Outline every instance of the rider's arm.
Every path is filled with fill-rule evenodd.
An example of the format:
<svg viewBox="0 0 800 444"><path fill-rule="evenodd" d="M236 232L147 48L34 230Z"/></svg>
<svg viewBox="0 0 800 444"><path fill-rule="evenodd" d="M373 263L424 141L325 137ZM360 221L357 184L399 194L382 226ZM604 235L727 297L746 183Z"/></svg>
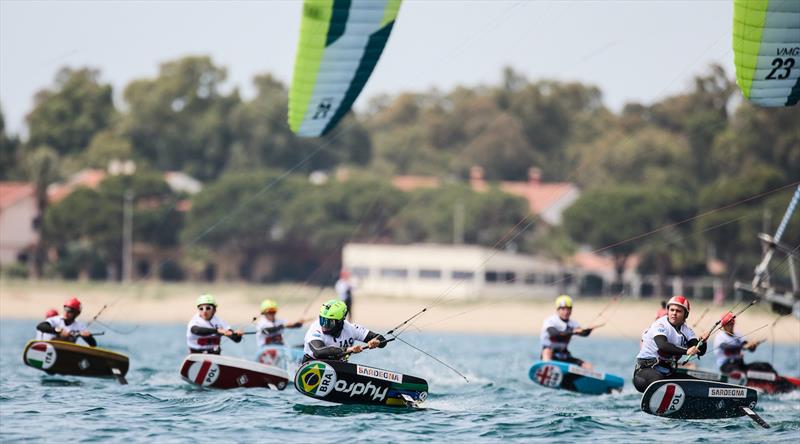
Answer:
<svg viewBox="0 0 800 444"><path fill-rule="evenodd" d="M570 338L573 334L574 333L570 330L564 331L560 331L558 330L554 327L549 327L547 330L548 335L552 338L557 339L566 339Z"/></svg>
<svg viewBox="0 0 800 444"><path fill-rule="evenodd" d="M385 337L381 335L371 331L369 331L366 336L365 338L365 342L368 342L376 338L380 341L379 348L383 348L387 345L387 341Z"/></svg>
<svg viewBox="0 0 800 444"><path fill-rule="evenodd" d="M205 336L217 333L217 329L209 327L193 326L192 326L190 330L193 334L201 336Z"/></svg>
<svg viewBox="0 0 800 444"><path fill-rule="evenodd" d="M687 348L680 347L675 345L671 343L667 340L666 336L658 335L653 338L657 346L659 352L663 354L673 355L677 355L681 356L686 354ZM695 344L697 341L695 338ZM691 341L688 343L691 344Z"/></svg>
<svg viewBox="0 0 800 444"><path fill-rule="evenodd" d="M723 343L718 346L718 348L724 351L730 350L734 350L734 351L738 348L739 348L736 344L730 343ZM747 343L745 343L743 348L747 348Z"/></svg>
<svg viewBox="0 0 800 444"><path fill-rule="evenodd" d="M236 343L242 342L241 341L243 337L244 336L234 333L227 337Z"/></svg>
<svg viewBox="0 0 800 444"><path fill-rule="evenodd" d="M55 329L49 322L45 321L43 321L37 325L36 329L44 333L53 334L58 334Z"/></svg>
<svg viewBox="0 0 800 444"><path fill-rule="evenodd" d="M309 342L309 347L311 350L313 357L317 359L341 359L345 354L345 350L340 347L332 346L326 347L323 341L319 340L313 340Z"/></svg>
<svg viewBox="0 0 800 444"><path fill-rule="evenodd" d="M576 335L584 337L589 336L593 329L589 328L587 329L581 329L583 330L579 333L575 333Z"/></svg>
<svg viewBox="0 0 800 444"><path fill-rule="evenodd" d="M704 342L698 346L698 356L702 356L706 353L707 349L707 342ZM697 346L700 341L696 338L691 338L693 339L689 340L687 344L690 348L694 346Z"/></svg>
<svg viewBox="0 0 800 444"><path fill-rule="evenodd" d="M96 347L97 346L97 342L94 336L90 335L88 335L90 336L82 337L85 342L90 346L92 347Z"/></svg>
<svg viewBox="0 0 800 444"><path fill-rule="evenodd" d="M286 326L280 325L281 326L267 327L261 330L264 334L271 334L282 330L286 327L291 328L294 328L290 326Z"/></svg>

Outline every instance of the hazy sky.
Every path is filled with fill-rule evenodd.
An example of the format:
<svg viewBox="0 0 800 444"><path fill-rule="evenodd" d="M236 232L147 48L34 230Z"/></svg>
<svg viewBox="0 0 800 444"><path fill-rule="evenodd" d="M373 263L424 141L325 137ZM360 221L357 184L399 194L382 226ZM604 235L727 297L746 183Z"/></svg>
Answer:
<svg viewBox="0 0 800 444"><path fill-rule="evenodd" d="M446 90L455 86L497 82L503 66L510 66L533 79L578 80L598 85L604 93L606 104L617 111L628 100L648 103L689 88L692 76L705 72L710 62L720 63L733 76L731 43L732 0L596 1L421 1L405 0L385 52L355 107L362 106L371 95L437 87ZM32 109L34 92L52 85L55 73L62 66L97 68L114 89L118 106L123 87L133 79L156 76L159 63L187 55L211 55L216 64L228 68L228 88L238 86L247 99L253 95L251 80L256 74L268 72L289 83L299 29L301 5L300 1L36 1L0 0L0 101L9 131L16 133L24 128L24 115Z"/></svg>

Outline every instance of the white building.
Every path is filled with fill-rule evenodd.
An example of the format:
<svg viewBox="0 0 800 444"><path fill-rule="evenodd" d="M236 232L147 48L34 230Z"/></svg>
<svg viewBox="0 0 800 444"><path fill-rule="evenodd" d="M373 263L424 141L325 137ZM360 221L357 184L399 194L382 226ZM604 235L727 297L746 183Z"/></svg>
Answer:
<svg viewBox="0 0 800 444"><path fill-rule="evenodd" d="M492 297L510 297L552 298L558 295L564 272L558 263L545 258L501 251L474 245L449 245L429 244L395 245L357 244L346 244L343 250L343 267L351 272L356 281L359 292L374 295L409 297L475 298Z"/></svg>

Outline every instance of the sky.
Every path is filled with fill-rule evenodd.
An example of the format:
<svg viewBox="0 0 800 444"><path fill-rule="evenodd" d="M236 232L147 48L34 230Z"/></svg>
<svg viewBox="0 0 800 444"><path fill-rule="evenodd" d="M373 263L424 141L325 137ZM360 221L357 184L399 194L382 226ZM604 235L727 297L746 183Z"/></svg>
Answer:
<svg viewBox="0 0 800 444"><path fill-rule="evenodd" d="M733 57L730 44L733 0L593 1L471 1L405 0L382 58L355 106L362 110L369 98L381 94L396 94L403 91L449 90L456 86L498 83L503 68L509 66L532 80L549 79L593 83L603 91L605 104L617 112L627 102L651 103L690 88L693 76L705 73L711 63L719 63L733 77ZM98 68L102 81L113 85L116 104L122 107L121 92L131 80L156 77L160 63L189 55L210 55L215 64L228 69L227 89L238 87L245 98L253 97L252 77L269 72L288 84L291 78L300 23L300 1L68 1L0 0L0 105L6 119L6 132L26 135L24 117L32 109L35 92L53 85L55 74L62 66Z"/></svg>

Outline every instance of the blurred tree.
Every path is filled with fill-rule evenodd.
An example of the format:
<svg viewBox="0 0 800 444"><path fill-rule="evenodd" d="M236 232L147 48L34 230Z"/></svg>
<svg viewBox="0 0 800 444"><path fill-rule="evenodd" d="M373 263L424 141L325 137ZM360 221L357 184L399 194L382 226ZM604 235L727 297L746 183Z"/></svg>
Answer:
<svg viewBox="0 0 800 444"><path fill-rule="evenodd" d="M627 260L646 240L636 240L639 236L671 223L677 222L687 217L692 211L691 201L680 192L674 189L656 186L613 186L586 192L571 206L564 212L564 226L575 241L590 245L594 250L609 251L613 257L617 274L617 285L621 284Z"/></svg>
<svg viewBox="0 0 800 444"><path fill-rule="evenodd" d="M523 228L531 229L529 224L518 225L521 221L528 220L528 205L523 199L492 189L486 192L476 192L467 186L458 184L451 184L435 189L421 189L409 193L409 205L394 217L391 224L394 228L396 242L405 243L423 242L452 243L456 234L454 220L463 207L463 242L467 244L475 244L499 248L509 248L517 250L523 241L519 236Z"/></svg>
<svg viewBox="0 0 800 444"><path fill-rule="evenodd" d="M96 134L92 139L89 146L81 156L85 167L100 168L106 169L112 160L126 160L134 158L133 148L129 139L115 130L105 130Z"/></svg>
<svg viewBox="0 0 800 444"><path fill-rule="evenodd" d="M120 276L122 248L122 234L123 202L125 192L130 189L134 195L133 238L135 243L164 247L176 247L183 219L182 215L174 211L176 197L164 180L162 172L139 170L132 176L108 176L96 189L78 188L51 208L44 221L45 235L49 243L58 249L61 261L77 268L77 274L83 276L90 275L90 268L99 261L105 264L107 269L114 270L110 275ZM99 273L103 277L109 273Z"/></svg>
<svg viewBox="0 0 800 444"><path fill-rule="evenodd" d="M695 76L693 80L694 88L687 93L667 98L651 106L647 114L649 122L668 131L682 134L688 142L691 153L692 166L691 171L699 184L706 184L713 181L714 174L711 159L711 151L716 137L728 127L728 104L736 89L735 83L729 79L723 68L718 65L710 65L708 74Z"/></svg>
<svg viewBox="0 0 800 444"><path fill-rule="evenodd" d="M18 148L20 144L17 137L8 135L6 132L4 116L0 107L0 181L9 180L18 178Z"/></svg>
<svg viewBox="0 0 800 444"><path fill-rule="evenodd" d="M509 110L521 123L528 143L535 152L538 159L535 166L541 166L544 180L564 180L569 169L566 148L570 144L592 139L595 135L593 131L576 131L576 122L585 121L586 116L601 115L606 113L602 103L602 95L598 88L577 83L563 83L551 81L539 81L525 86L511 96Z"/></svg>
<svg viewBox="0 0 800 444"><path fill-rule="evenodd" d="M730 125L718 138L712 152L711 161L716 167L716 176L737 176L761 164L769 166L778 171L785 180L795 180L800 179L800 131L800 116L795 108L766 108L754 106L748 102L744 102L735 112Z"/></svg>
<svg viewBox="0 0 800 444"><path fill-rule="evenodd" d="M689 145L682 135L660 129L650 125L639 127L635 132L629 133L618 130L611 130L598 139L588 144L577 145L571 148L570 154L576 166L575 179L579 186L586 188L597 188L617 184L657 184L678 187L689 193L697 189L697 180L692 172L693 161Z"/></svg>
<svg viewBox="0 0 800 444"><path fill-rule="evenodd" d="M34 226L39 233L39 237L32 260L33 276L40 279L43 275L43 270L46 259L47 241L43 228L43 221L47 214L48 204L48 196L47 191L49 186L59 179L59 157L57 152L49 146L41 146L25 154L24 164L29 180L34 184L37 214Z"/></svg>
<svg viewBox="0 0 800 444"><path fill-rule="evenodd" d="M215 66L209 57L187 57L161 64L158 78L137 80L125 87L124 97L129 109L121 123L124 133L130 138L135 154L149 161L159 170L182 170L201 180L213 179L222 171L228 159L233 139L229 121L229 114L240 102L238 91L226 96L220 93L220 85L226 80L226 69Z"/></svg>
<svg viewBox="0 0 800 444"><path fill-rule="evenodd" d="M181 244L188 247L197 244L214 250L217 252L240 256L240 269L247 270L252 269L252 265L261 255L274 249L285 241L287 231L291 228L283 223L282 216L285 206L300 196L310 194L311 186L306 179L298 176L285 177L275 170L258 170L241 173L225 174L192 198L192 208L186 219L186 225L181 234ZM240 276L246 279L261 279L261 276Z"/></svg>
<svg viewBox="0 0 800 444"><path fill-rule="evenodd" d="M85 149L95 134L108 127L115 114L115 110L112 99L112 85L99 83L99 71L87 68L76 69L64 68L56 74L55 87L51 90L43 90L37 93L34 99L34 108L27 116L29 135L28 145L33 146L48 145L61 155L79 152Z"/></svg>
<svg viewBox="0 0 800 444"><path fill-rule="evenodd" d="M389 240L393 237L391 218L407 203L407 197L388 182L370 177L355 177L343 182L336 181L316 186L311 192L302 194L286 205L283 217L283 223L287 228L287 240L296 245L302 245L322 258L319 262L326 265L329 272L335 270L340 262L342 248L348 242L372 242L376 240Z"/></svg>
<svg viewBox="0 0 800 444"><path fill-rule="evenodd" d="M722 177L704 188L699 197L700 212L721 208L697 221L698 228L704 232L704 237L713 249L712 258L717 258L723 261L726 267L725 288L730 292L736 279L751 280L754 267L760 261L761 249L756 236L765 228L775 230L795 188L787 189L767 199L745 200L758 194L787 185L780 170L764 165L757 165L736 176ZM785 241L795 245L800 241L800 232L789 229ZM769 227L764 226L764 215L767 210L775 219Z"/></svg>
<svg viewBox="0 0 800 444"><path fill-rule="evenodd" d="M331 133L321 138L301 138L294 135L289 128L287 120L288 93L286 87L279 81L270 75L263 75L255 78L254 82L258 92L254 100L240 104L233 112L231 120L236 143L233 148L226 169L233 171L239 171L268 168L309 172L317 170L329 170L341 163L349 163L355 165L365 165L369 161L371 154L370 136L360 123L354 119L352 113L345 117Z"/></svg>

